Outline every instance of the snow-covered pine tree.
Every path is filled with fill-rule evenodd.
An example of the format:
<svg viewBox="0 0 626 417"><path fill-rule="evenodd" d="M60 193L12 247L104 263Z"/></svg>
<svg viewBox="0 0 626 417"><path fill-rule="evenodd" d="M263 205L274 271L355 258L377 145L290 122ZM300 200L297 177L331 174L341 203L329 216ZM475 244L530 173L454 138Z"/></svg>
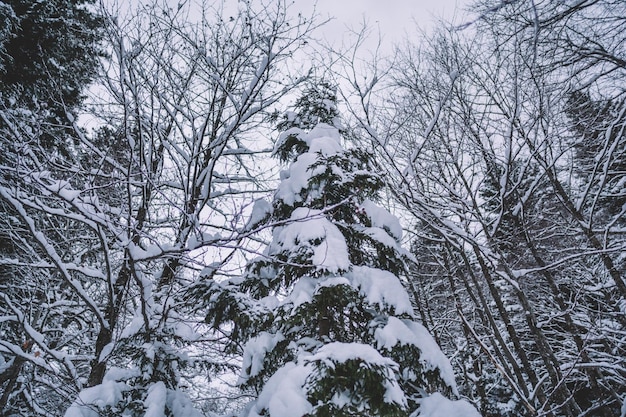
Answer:
<svg viewBox="0 0 626 417"><path fill-rule="evenodd" d="M398 276L403 273L407 254L400 246L402 231L398 219L374 203L384 182L375 172L369 154L356 147L344 149L334 91L327 83L321 83L306 92L296 104L296 111L287 113L280 126L286 128L275 145L275 154L290 165L283 173L272 204L261 200L255 205L248 228L273 226L272 240L263 255L250 263L244 276L219 283L210 281L195 289L208 305L207 321L215 328L228 333L233 350L244 345L240 385L259 394L243 413L245 417L356 416L473 416L478 414L469 403L445 398L456 393L454 376L449 362L425 328L415 321L410 300Z"/></svg>

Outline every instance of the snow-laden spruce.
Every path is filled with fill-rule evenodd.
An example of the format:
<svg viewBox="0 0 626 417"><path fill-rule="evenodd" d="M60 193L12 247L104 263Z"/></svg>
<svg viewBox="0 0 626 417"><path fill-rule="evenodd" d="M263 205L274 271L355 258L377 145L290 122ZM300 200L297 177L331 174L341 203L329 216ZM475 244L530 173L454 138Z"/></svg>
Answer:
<svg viewBox="0 0 626 417"><path fill-rule="evenodd" d="M374 171L368 154L359 149L343 147L332 94L330 88L325 93L332 98L313 103L310 94L299 101L299 112L289 114L282 127L288 127L276 143L275 154L291 164L283 173L272 204L256 203L248 228L272 226L272 241L261 256L249 264L243 277L220 283L209 281L195 289L208 306L207 322L229 335L233 351L243 345L243 364L239 382L242 388L260 393L241 414L245 417L359 416L479 416L468 402L448 400L449 396L457 394L451 365L427 330L415 321L409 297L398 276L404 272L408 254L400 246L402 230L397 219L375 202L383 181Z"/></svg>

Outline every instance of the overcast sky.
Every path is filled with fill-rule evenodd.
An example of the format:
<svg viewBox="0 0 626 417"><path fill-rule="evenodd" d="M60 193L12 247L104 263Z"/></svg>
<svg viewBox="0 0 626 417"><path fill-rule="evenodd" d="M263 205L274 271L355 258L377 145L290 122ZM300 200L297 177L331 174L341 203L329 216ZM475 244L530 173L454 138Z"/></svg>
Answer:
<svg viewBox="0 0 626 417"><path fill-rule="evenodd" d="M323 17L334 17L333 21L329 22L323 30L324 35L330 42L341 39L348 26L357 28L365 18L372 28L379 27L387 43L401 40L405 33L414 34L416 23L425 30L431 29L439 18L460 20L463 16L462 7L466 7L471 0L316 0L294 0L295 9L302 10L304 15L310 14L313 4L317 3L317 11Z"/></svg>

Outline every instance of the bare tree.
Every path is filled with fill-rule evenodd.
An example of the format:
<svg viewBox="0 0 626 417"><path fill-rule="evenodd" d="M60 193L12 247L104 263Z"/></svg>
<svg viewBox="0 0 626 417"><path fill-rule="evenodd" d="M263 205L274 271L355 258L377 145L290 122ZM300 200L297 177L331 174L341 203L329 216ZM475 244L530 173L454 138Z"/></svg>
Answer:
<svg viewBox="0 0 626 417"><path fill-rule="evenodd" d="M624 120L623 103L623 5L608 1L565 3L517 1L476 5L478 16L467 33L455 28L444 29L422 44L400 47L388 78L362 80L347 72L361 107L352 107L356 122L369 134L401 209L414 223L416 256L428 269L416 267L413 286L422 316L449 352L456 352L465 371L467 395L474 397L486 415L614 415L621 406L624 382L623 344L617 334L623 330L623 260L622 205ZM353 58L343 55L349 68L356 67ZM438 296L440 303L424 303ZM507 409L510 398L518 406Z"/></svg>
<svg viewBox="0 0 626 417"><path fill-rule="evenodd" d="M230 12L223 5L180 3L175 9L152 4L131 12L128 18L107 15L105 48L109 55L90 103L98 127L93 133L86 132L76 120L72 129L78 138L72 146L72 160L65 160L37 146L38 131L32 126L13 123L10 138L15 143L16 163L0 167L4 181L0 190L2 204L11 215L2 221L16 256L1 259L2 264L24 279L24 290L16 290L2 302L2 320L28 335L28 344L2 337L2 356L26 363L33 376L31 392L48 392L49 403L32 397L27 413L57 415L81 393L66 415L75 415L97 403L103 413L137 412L150 407L150 392L168 393L163 409L175 413L174 403L191 405L179 388L189 379L225 365L208 354L219 342L201 331L203 317L194 317L182 294L189 283L199 279L210 279L245 247L244 210L261 191L266 168L256 158L272 145L262 138L271 109L307 76L306 66L295 65L292 56L302 48L317 22L300 16L291 19L285 2L243 3ZM38 315L24 314L30 290L41 292ZM115 393L113 402L95 401L99 393Z"/></svg>

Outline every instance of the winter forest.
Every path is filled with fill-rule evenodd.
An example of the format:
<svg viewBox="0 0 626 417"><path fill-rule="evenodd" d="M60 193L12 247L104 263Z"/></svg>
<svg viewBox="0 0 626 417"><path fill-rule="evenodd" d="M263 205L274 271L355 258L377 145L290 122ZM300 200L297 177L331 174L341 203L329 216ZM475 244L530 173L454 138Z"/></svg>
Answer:
<svg viewBox="0 0 626 417"><path fill-rule="evenodd" d="M319 35L329 16L299 13L288 0L229 0L121 2L90 0L0 0L0 416L137 417L541 417L626 416L626 2L622 0L479 0L467 5L460 23L440 21L432 31L417 31L391 48L376 48L380 33L366 23L333 46Z"/></svg>

